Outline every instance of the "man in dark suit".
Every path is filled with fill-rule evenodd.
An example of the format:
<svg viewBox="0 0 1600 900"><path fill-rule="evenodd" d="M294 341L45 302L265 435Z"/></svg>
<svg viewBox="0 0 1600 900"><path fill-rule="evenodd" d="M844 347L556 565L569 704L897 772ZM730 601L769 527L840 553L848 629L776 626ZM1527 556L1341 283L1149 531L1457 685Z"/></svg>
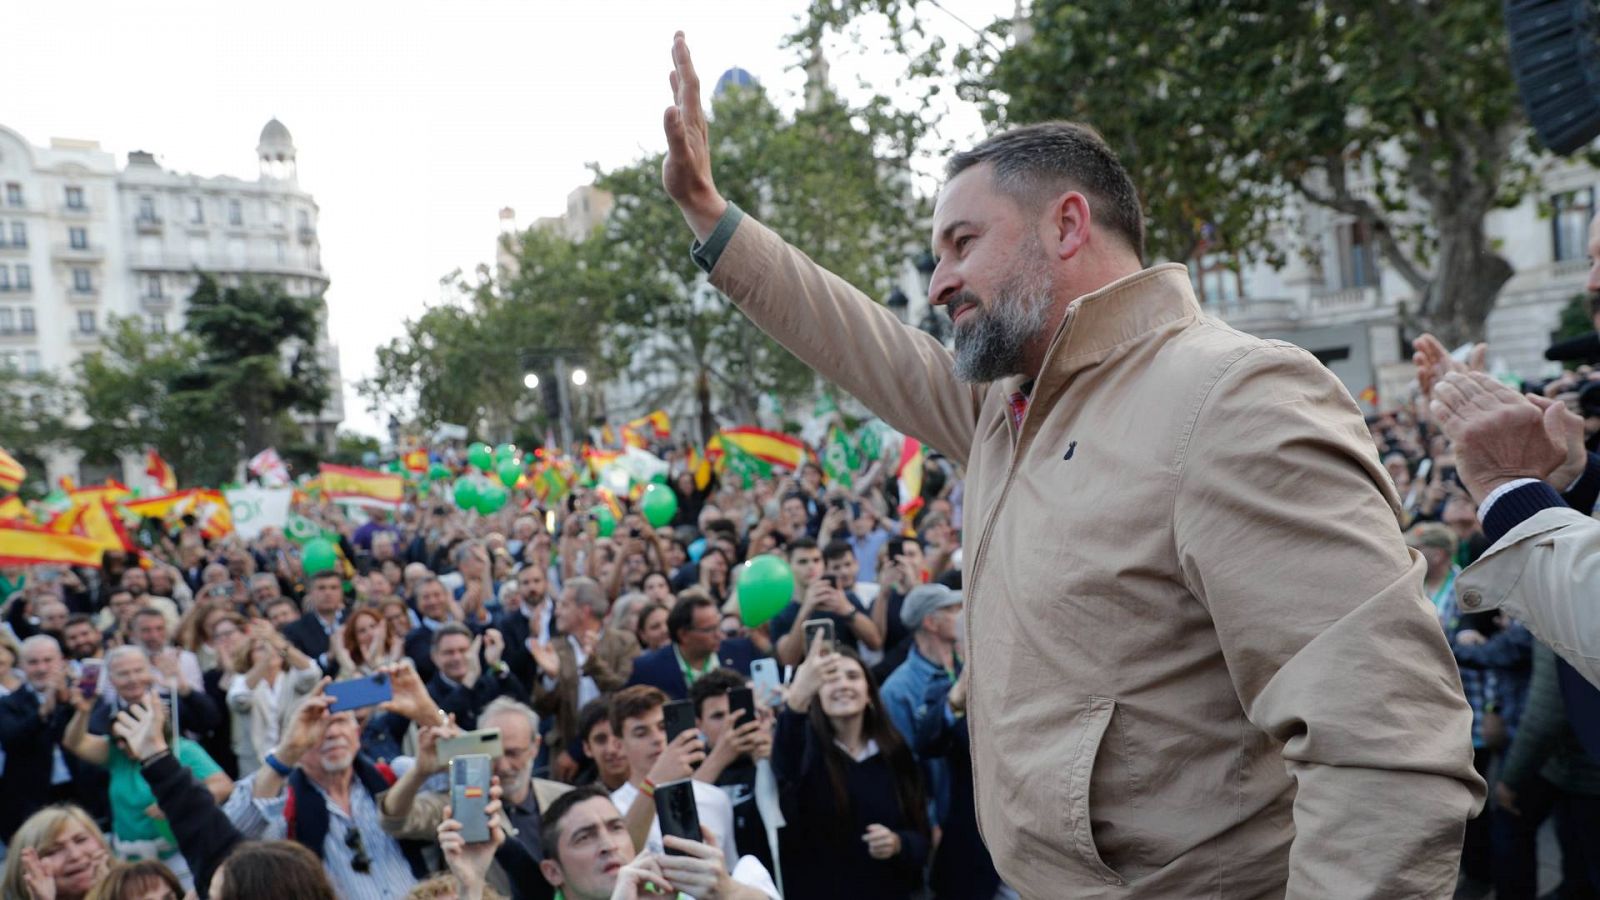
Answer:
<svg viewBox="0 0 1600 900"><path fill-rule="evenodd" d="M416 583L416 610L421 624L406 635L403 646L404 653L412 662L425 684L434 678L436 669L432 654L436 632L449 623L461 621L460 608L451 598L448 589L437 577L430 575ZM468 624L469 629L474 632L480 630Z"/></svg>
<svg viewBox="0 0 1600 900"><path fill-rule="evenodd" d="M749 639L739 638L722 639L720 626L721 616L712 600L701 592L692 589L683 593L667 618L671 641L667 646L643 654L635 659L628 685L644 684L656 687L675 700L688 699L689 685L697 678L718 668L732 669L748 677L752 660L760 655Z"/></svg>
<svg viewBox="0 0 1600 900"><path fill-rule="evenodd" d="M465 731L477 728L477 715L496 698L506 696L525 704L529 701L525 688L503 661L504 639L496 629L489 629L477 638L467 626L449 622L434 633L432 656L437 673L427 682L427 690L439 709L455 716L456 724Z"/></svg>
<svg viewBox="0 0 1600 900"><path fill-rule="evenodd" d="M530 563L517 571L515 591L517 602L515 606L509 606L501 616L497 626L506 639L506 662L529 689L533 689L538 675L529 645L530 639L536 647L548 643L555 628L553 619L554 603L549 596L547 572L541 567Z"/></svg>
<svg viewBox="0 0 1600 900"><path fill-rule="evenodd" d="M315 574L312 578L307 603L309 608L301 618L283 629L283 636L299 650L317 662L326 671L330 669L328 653L332 636L343 620L344 602L342 577L335 571L326 571Z"/></svg>
<svg viewBox="0 0 1600 900"><path fill-rule="evenodd" d="M0 779L0 837L7 841L28 816L50 803L81 800L75 782L79 761L61 749L60 742L74 712L64 657L55 638L43 635L31 637L22 644L21 660L27 683L0 700L0 746L5 750L5 767Z"/></svg>

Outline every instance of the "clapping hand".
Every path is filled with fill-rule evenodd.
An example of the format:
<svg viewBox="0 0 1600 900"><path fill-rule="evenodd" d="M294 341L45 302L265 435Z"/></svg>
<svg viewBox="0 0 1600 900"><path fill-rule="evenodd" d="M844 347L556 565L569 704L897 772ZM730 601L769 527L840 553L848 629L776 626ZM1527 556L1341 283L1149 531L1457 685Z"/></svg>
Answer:
<svg viewBox="0 0 1600 900"><path fill-rule="evenodd" d="M118 714L112 724L112 733L125 743L131 756L142 763L168 750L168 746L163 730L164 708L159 698L153 691L146 694L142 705L134 705Z"/></svg>
<svg viewBox="0 0 1600 900"><path fill-rule="evenodd" d="M1452 372L1462 373L1486 371L1487 344L1479 343L1473 347L1466 362L1462 362L1454 358L1437 338L1426 333L1419 336L1413 344L1414 351L1413 359L1423 396L1431 398L1434 386Z"/></svg>
<svg viewBox="0 0 1600 900"><path fill-rule="evenodd" d="M1583 421L1557 402L1521 394L1482 373L1451 373L1435 384L1430 411L1455 446L1459 476L1476 500L1481 503L1495 488L1514 479L1561 477L1572 467L1574 419L1580 429Z"/></svg>

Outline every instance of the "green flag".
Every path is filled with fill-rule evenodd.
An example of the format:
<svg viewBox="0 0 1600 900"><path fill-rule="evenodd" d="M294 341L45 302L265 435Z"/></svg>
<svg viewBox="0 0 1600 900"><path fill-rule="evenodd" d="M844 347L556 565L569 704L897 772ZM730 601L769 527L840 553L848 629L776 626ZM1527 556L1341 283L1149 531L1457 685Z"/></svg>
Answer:
<svg viewBox="0 0 1600 900"><path fill-rule="evenodd" d="M877 461L882 455L882 434L875 420L864 423L858 430L857 442L861 456L868 462Z"/></svg>
<svg viewBox="0 0 1600 900"><path fill-rule="evenodd" d="M309 541L323 536L324 532L320 525L310 519L297 514L291 514L285 528L285 534L292 541L299 544L303 544Z"/></svg>
<svg viewBox="0 0 1600 900"><path fill-rule="evenodd" d="M847 488L852 487L854 474L860 464L860 455L843 429L837 426L832 426L823 447L822 466L827 479L830 484Z"/></svg>
<svg viewBox="0 0 1600 900"><path fill-rule="evenodd" d="M770 464L745 451L730 440L723 440L722 445L724 455L723 460L726 470L740 478L744 489L752 488L756 479L771 477L772 471Z"/></svg>

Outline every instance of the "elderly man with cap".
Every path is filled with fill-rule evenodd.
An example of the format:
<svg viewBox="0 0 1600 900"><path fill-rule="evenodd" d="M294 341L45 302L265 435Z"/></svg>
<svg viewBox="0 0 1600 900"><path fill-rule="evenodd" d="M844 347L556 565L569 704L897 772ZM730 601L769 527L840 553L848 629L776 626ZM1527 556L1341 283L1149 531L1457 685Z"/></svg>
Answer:
<svg viewBox="0 0 1600 900"><path fill-rule="evenodd" d="M932 682L940 679L953 684L960 674L962 663L958 653L962 632L961 617L963 600L961 594L940 583L918 585L904 599L900 613L903 624L912 634L912 646L905 660L883 684L880 693L890 718L909 744L917 732L922 717L942 714L942 709L929 709L924 699ZM950 794L949 764L945 759L919 759L935 808L936 820L941 821L949 808Z"/></svg>

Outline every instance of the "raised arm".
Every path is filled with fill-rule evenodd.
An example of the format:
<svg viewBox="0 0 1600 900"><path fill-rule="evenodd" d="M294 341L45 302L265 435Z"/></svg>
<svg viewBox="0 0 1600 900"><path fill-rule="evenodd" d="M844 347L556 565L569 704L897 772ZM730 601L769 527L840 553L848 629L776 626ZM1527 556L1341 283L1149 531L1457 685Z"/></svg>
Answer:
<svg viewBox="0 0 1600 900"><path fill-rule="evenodd" d="M899 430L915 436L961 463L966 463L975 430L980 391L955 379L949 352L932 336L903 324L887 310L724 200L713 180L708 123L701 103L699 79L682 33L674 39L672 85L675 99L663 118L669 149L663 164L663 183L700 243L697 261L710 272L711 283L734 301L745 315L814 370L849 392Z"/></svg>

